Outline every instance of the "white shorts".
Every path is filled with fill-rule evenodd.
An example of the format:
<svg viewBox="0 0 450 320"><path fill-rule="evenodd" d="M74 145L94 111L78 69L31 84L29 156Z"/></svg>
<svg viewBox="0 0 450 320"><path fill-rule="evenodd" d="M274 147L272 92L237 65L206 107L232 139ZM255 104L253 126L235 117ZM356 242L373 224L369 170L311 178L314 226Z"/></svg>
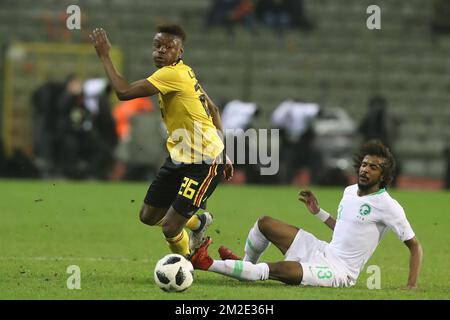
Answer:
<svg viewBox="0 0 450 320"><path fill-rule="evenodd" d="M354 284L354 283L339 266L339 263L332 257L327 249L328 247L328 243L318 239L310 233L304 230L300 229L291 245L285 255L285 261L296 261L301 264L303 271L303 277L300 285L332 287L348 287Z"/></svg>

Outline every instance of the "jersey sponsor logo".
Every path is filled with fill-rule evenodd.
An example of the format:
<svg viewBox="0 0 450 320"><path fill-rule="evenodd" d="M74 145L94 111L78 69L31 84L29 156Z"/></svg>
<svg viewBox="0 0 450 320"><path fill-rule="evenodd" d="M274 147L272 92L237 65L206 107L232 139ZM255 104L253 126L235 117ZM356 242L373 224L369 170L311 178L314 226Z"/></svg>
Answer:
<svg viewBox="0 0 450 320"><path fill-rule="evenodd" d="M371 206L367 204L363 204L360 208L359 210L359 214L363 216L366 216L370 214L371 210Z"/></svg>

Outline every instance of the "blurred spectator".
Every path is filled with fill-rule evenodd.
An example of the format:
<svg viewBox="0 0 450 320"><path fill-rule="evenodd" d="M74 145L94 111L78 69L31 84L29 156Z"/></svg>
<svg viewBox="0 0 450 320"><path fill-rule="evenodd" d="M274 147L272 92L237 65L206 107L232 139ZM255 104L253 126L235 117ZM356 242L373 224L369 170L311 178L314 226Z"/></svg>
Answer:
<svg viewBox="0 0 450 320"><path fill-rule="evenodd" d="M93 126L89 111L85 106L83 102L83 81L74 75L67 83L65 88L58 101L58 109L60 113L58 124L58 132L61 139L61 151L57 162L59 173L69 178L85 178L88 174L88 167L92 160L92 156L95 151L95 148L92 143L93 138L92 133Z"/></svg>
<svg viewBox="0 0 450 320"><path fill-rule="evenodd" d="M229 21L230 14L231 12L238 2L238 0L213 0L211 7L208 12L206 22L207 26L219 26L228 25Z"/></svg>
<svg viewBox="0 0 450 320"><path fill-rule="evenodd" d="M227 103L224 107L222 112L221 119L224 130L229 129L240 129L245 130L249 128L255 116L259 115L259 109L256 103L252 102L246 102L239 100L232 100Z"/></svg>
<svg viewBox="0 0 450 320"><path fill-rule="evenodd" d="M253 32L256 33L256 22L255 11L256 7L253 0L240 0L236 6L235 6L231 12L230 21L231 19L232 24L242 24Z"/></svg>
<svg viewBox="0 0 450 320"><path fill-rule="evenodd" d="M69 178L91 178L106 179L113 164L113 153L117 140L114 123L109 104L109 87L105 79L89 79L84 83L77 77L73 77L67 84L58 102L58 108L61 114L58 124L58 132L62 142L59 163L61 174Z"/></svg>
<svg viewBox="0 0 450 320"><path fill-rule="evenodd" d="M125 141L129 139L130 129L130 124L129 119L133 116L143 112L152 112L154 108L151 99L147 97L140 97L142 98L131 99L133 100L122 101L117 104L114 109L113 114L116 126L116 131L120 141Z"/></svg>
<svg viewBox="0 0 450 320"><path fill-rule="evenodd" d="M148 97L143 97L125 101L119 102L114 109L113 115L116 123L116 129L119 139L119 144L116 150L116 156L117 160L115 168L114 179L138 180L149 180L151 175L155 172L160 163L161 154L163 153L164 144L161 132L160 114L153 112L154 108L152 100Z"/></svg>
<svg viewBox="0 0 450 320"><path fill-rule="evenodd" d="M303 4L303 0L261 0L257 2L256 10L256 14L260 21L261 21L268 26L280 30L288 28L302 28L306 30L309 30L313 28L312 24L306 17Z"/></svg>
<svg viewBox="0 0 450 320"><path fill-rule="evenodd" d="M365 116L357 129L362 135L365 142L372 140L379 140L393 152L394 142L397 136L397 131L400 124L396 118L388 113L387 107L388 105L386 100L384 97L375 95L369 99L368 110ZM397 159L396 170L392 184L395 187L399 175L401 170L401 164L399 159Z"/></svg>
<svg viewBox="0 0 450 320"><path fill-rule="evenodd" d="M348 113L343 107L333 107L321 108L320 112L313 124L315 137L314 143L320 155L321 165L320 173L313 176L314 183L318 185L341 186L349 184L349 174L353 174L353 162L352 155L354 148L357 125Z"/></svg>
<svg viewBox="0 0 450 320"><path fill-rule="evenodd" d="M281 0L260 0L257 5L257 14L259 19L267 26L279 29L284 29L290 26L290 15L285 1Z"/></svg>
<svg viewBox="0 0 450 320"><path fill-rule="evenodd" d="M254 1L255 0L213 0L212 5L207 15L206 24L208 27L215 26L225 26L231 34L233 31L233 27L237 24L242 24L254 32L256 31L256 20L254 12L256 7Z"/></svg>
<svg viewBox="0 0 450 320"><path fill-rule="evenodd" d="M280 166L279 183L290 184L295 177L299 169L304 168L309 169L313 184L319 175L322 166L322 162L320 153L314 146L315 133L312 124L313 120L319 115L320 109L319 105L315 103L308 103L291 100L285 100L275 110L272 115L272 122L275 127L280 129Z"/></svg>
<svg viewBox="0 0 450 320"><path fill-rule="evenodd" d="M33 111L32 115L33 131L33 147L36 164L44 177L52 176L54 173L54 168L56 164L58 154L60 153L60 137L57 131L58 118L60 115L57 106L59 97L64 90L65 84L61 82L48 81L36 89L32 94L32 101Z"/></svg>
<svg viewBox="0 0 450 320"><path fill-rule="evenodd" d="M242 172L246 175L242 177L242 182L246 181L250 183L257 183L260 176L259 172L260 172L258 164L249 164L249 152L258 152L258 150L253 150L252 147L257 145L257 141L250 141L249 138L245 138L245 131L251 127L253 121L259 114L259 109L256 103L252 102L246 102L239 100L231 100L224 106L221 117L222 125L226 136L226 140L233 139L234 143L234 150L227 150L227 154L230 158L234 165L235 171L235 179L237 179L238 173ZM238 149L239 145L237 142L244 139L244 150ZM238 152L242 152L243 150L244 154L238 154Z"/></svg>
<svg viewBox="0 0 450 320"><path fill-rule="evenodd" d="M107 83L106 79L100 78L96 79L88 79L84 84L83 90L84 96L84 103L89 111L90 111L93 118L93 128L96 136L97 148L95 160L92 164L91 175L94 177L101 179L107 179L114 165L114 151L118 141L118 136L116 132L115 123L111 109L110 100L111 86Z"/></svg>
<svg viewBox="0 0 450 320"><path fill-rule="evenodd" d="M391 148L396 135L395 128L396 126L394 118L388 115L387 106L387 102L385 98L381 96L373 96L369 99L368 110L358 129L363 136L365 142L372 140L379 140L387 147Z"/></svg>
<svg viewBox="0 0 450 320"><path fill-rule="evenodd" d="M161 121L161 115L156 112L143 112L130 117L130 137L129 141L126 145L127 160L126 165L126 172L125 179L130 180L148 181L154 179L156 173L163 163L167 155L166 143L167 137L167 130L165 126Z"/></svg>
<svg viewBox="0 0 450 320"><path fill-rule="evenodd" d="M213 0L207 15L206 22L207 27L216 26L225 26L231 35L233 32L233 27L237 24L241 24L247 27L255 34L257 33L257 23L258 21L267 26L274 28L280 32L287 28L300 28L306 30L312 29L313 25L306 16L303 4L303 0Z"/></svg>
<svg viewBox="0 0 450 320"><path fill-rule="evenodd" d="M314 27L313 23L310 20L306 15L306 11L303 4L303 0L284 0L286 4L285 5L286 9L289 14L290 22L290 27L304 29L305 31L312 30Z"/></svg>

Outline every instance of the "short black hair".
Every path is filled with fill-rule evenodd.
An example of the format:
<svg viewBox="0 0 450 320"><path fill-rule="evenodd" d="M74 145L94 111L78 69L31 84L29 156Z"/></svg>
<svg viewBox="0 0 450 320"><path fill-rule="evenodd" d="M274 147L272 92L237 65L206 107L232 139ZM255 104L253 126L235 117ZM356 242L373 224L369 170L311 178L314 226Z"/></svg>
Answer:
<svg viewBox="0 0 450 320"><path fill-rule="evenodd" d="M384 188L390 185L394 177L395 169L395 159L389 148L384 145L381 141L377 140L371 140L360 147L358 151L354 156L354 168L356 169L356 173L359 174L359 170L364 157L368 155L373 156L377 156L386 160L381 164L382 170L383 179L380 184L380 188Z"/></svg>
<svg viewBox="0 0 450 320"><path fill-rule="evenodd" d="M167 33L177 37L181 39L183 43L186 41L186 34L182 27L178 25L172 24L165 24L161 25L158 25L157 28L157 32L160 33Z"/></svg>

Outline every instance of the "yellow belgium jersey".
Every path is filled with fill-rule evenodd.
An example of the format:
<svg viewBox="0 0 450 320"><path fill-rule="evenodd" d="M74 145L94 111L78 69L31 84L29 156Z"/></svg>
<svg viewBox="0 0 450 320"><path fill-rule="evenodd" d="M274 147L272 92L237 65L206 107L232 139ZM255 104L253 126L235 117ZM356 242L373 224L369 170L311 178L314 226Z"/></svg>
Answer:
<svg viewBox="0 0 450 320"><path fill-rule="evenodd" d="M158 95L161 113L168 132L167 148L172 160L185 163L199 163L205 160L210 160L215 158L221 153L224 148L223 143L212 121L205 97L202 93L201 87L192 69L180 60L178 63L160 68L146 79L150 82L161 92Z"/></svg>

